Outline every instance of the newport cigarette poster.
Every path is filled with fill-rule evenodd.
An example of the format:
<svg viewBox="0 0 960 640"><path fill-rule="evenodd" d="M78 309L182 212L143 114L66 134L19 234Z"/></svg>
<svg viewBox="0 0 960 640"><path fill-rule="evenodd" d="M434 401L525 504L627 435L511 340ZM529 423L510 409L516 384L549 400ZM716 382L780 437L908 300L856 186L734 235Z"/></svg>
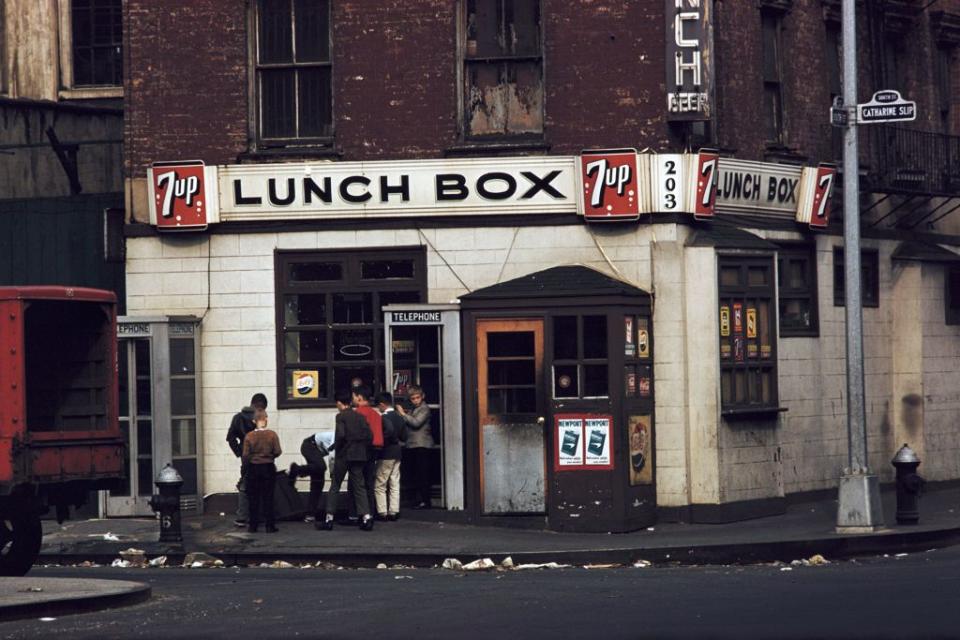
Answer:
<svg viewBox="0 0 960 640"><path fill-rule="evenodd" d="M562 467L579 466L583 465L583 420L579 418L566 418L557 420L557 440L559 447L558 465Z"/></svg>
<svg viewBox="0 0 960 640"><path fill-rule="evenodd" d="M585 448L584 465L592 467L609 467L611 463L611 418L606 416L596 416L587 418L584 426Z"/></svg>

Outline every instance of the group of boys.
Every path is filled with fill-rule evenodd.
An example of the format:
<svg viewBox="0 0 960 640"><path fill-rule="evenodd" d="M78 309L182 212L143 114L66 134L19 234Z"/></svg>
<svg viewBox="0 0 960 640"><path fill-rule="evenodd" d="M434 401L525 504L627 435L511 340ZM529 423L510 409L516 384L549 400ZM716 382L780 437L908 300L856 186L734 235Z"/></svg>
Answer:
<svg viewBox="0 0 960 640"><path fill-rule="evenodd" d="M375 519L387 521L399 519L400 463L407 430L405 419L395 411L391 394L383 392L373 398L369 388L363 386L335 394L337 410L333 442L320 433L310 436L302 442L300 450L307 464L292 463L288 474L291 484L299 477L310 477L307 521L313 521L316 529L331 530L343 480L348 477L348 490L352 493L361 531L371 531ZM235 454L243 459L241 478L236 488L240 491L236 525L247 525L250 531L256 531L262 506L268 532L276 531L271 500L267 498L266 465L251 466L248 438L261 425L253 423L254 413L265 417L266 397L257 393L251 400L251 405L233 417L227 439ZM324 459L331 450L336 452L331 475L332 481L324 511L319 508L327 466ZM274 459L281 453L275 432L265 429L265 419L262 429L272 434L271 443L276 442ZM274 474L270 474L269 491L272 496ZM269 468L276 472L271 458ZM265 462L261 455L257 462Z"/></svg>

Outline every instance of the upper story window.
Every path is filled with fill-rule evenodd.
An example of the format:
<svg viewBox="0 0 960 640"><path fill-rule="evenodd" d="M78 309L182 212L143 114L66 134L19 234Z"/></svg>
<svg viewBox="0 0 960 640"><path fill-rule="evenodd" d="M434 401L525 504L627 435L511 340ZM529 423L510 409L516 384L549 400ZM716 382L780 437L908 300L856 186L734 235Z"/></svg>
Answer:
<svg viewBox="0 0 960 640"><path fill-rule="evenodd" d="M462 81L462 127L465 138L539 137L543 132L543 49L541 31L541 9L539 0L464 0L461 31Z"/></svg>
<svg viewBox="0 0 960 640"><path fill-rule="evenodd" d="M956 47L949 47L941 46L936 48L937 62L936 66L939 110L942 132L951 135L953 128L953 124L951 120L951 109L952 103L955 98L953 94L953 77L956 67L954 63Z"/></svg>
<svg viewBox="0 0 960 640"><path fill-rule="evenodd" d="M332 112L332 75L330 29L330 4L328 0L257 0L255 8L256 37L254 42L256 130L259 143L264 147L325 143L333 136Z"/></svg>
<svg viewBox="0 0 960 640"><path fill-rule="evenodd" d="M879 307L879 255L877 250L867 249L861 249L861 294L863 307ZM844 247L834 247L834 306L845 306L845 290Z"/></svg>
<svg viewBox="0 0 960 640"><path fill-rule="evenodd" d="M59 0L60 18L60 45L62 97L71 98L122 97L123 71L122 44L123 38L122 0Z"/></svg>
<svg viewBox="0 0 960 640"><path fill-rule="evenodd" d="M783 132L784 124L782 69L782 21L783 15L780 11L762 10L761 15L762 49L763 103L764 132L767 141L774 144L783 144L784 140Z"/></svg>

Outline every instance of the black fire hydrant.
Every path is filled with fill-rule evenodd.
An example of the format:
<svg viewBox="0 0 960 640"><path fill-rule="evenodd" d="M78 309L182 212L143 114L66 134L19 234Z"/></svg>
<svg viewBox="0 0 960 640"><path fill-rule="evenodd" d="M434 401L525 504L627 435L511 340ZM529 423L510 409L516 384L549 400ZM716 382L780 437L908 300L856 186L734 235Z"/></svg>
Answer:
<svg viewBox="0 0 960 640"><path fill-rule="evenodd" d="M919 519L919 500L925 481L916 471L921 462L916 453L905 444L896 454L891 463L896 469L896 497L897 501L896 520L898 524L917 524Z"/></svg>
<svg viewBox="0 0 960 640"><path fill-rule="evenodd" d="M159 493L153 495L149 503L152 509L159 514L160 526L159 542L182 542L180 498L183 479L177 471L168 463L161 471L155 481Z"/></svg>

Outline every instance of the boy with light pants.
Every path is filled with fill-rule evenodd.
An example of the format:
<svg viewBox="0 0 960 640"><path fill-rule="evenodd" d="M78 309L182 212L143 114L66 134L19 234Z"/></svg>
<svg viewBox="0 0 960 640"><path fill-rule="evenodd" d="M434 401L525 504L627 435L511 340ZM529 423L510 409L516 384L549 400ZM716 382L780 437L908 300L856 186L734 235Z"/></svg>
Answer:
<svg viewBox="0 0 960 640"><path fill-rule="evenodd" d="M377 519L395 521L399 516L400 482L400 468L403 444L406 439L406 425L403 419L393 408L393 399L390 393L382 392L376 396L377 407L382 414L384 444L381 457L378 461L374 489Z"/></svg>

